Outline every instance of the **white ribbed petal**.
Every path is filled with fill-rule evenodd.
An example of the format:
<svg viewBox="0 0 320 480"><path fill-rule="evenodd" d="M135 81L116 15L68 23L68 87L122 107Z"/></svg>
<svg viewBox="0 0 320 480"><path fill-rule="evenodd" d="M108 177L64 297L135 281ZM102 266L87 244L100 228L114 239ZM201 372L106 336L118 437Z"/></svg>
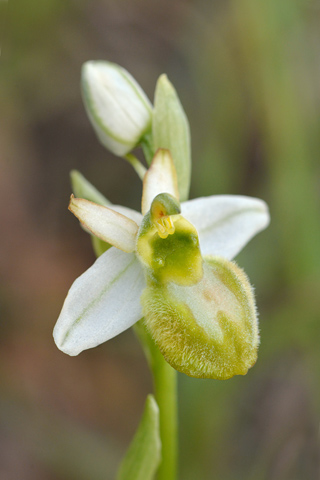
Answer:
<svg viewBox="0 0 320 480"><path fill-rule="evenodd" d="M134 254L127 254L115 248L111 248L100 256L92 266L74 282L65 301L60 315L53 332L54 339L59 349L68 354L74 356L86 349L94 347L110 339L129 328L142 317L140 298L145 282L142 269Z"/></svg>
<svg viewBox="0 0 320 480"><path fill-rule="evenodd" d="M126 252L134 252L136 237L138 230L138 226L134 221L111 208L99 205L84 199L76 198L72 195L70 200L69 209L89 231L102 240Z"/></svg>
<svg viewBox="0 0 320 480"><path fill-rule="evenodd" d="M134 148L151 124L152 106L142 89L132 76L123 68L113 63L102 61L89 61L84 64L82 71L82 82L84 103L91 122L102 144L117 155L124 155Z"/></svg>
<svg viewBox="0 0 320 480"><path fill-rule="evenodd" d="M203 255L218 255L226 258L230 260L237 255L253 236L268 226L270 220L268 208L265 202L259 199L245 196L219 195L217 196L204 197L182 203L182 215L195 226L199 234L200 246Z"/></svg>
<svg viewBox="0 0 320 480"><path fill-rule="evenodd" d="M127 207L120 205L115 205L111 204L107 206L113 210L128 218L132 220L139 226L141 224L143 217L141 213L137 211Z"/></svg>
<svg viewBox="0 0 320 480"><path fill-rule="evenodd" d="M169 150L163 149L158 149L147 172L146 173L143 182L142 207L141 210L144 216L149 210L153 200L159 193L169 193L179 200L179 195L176 170Z"/></svg>

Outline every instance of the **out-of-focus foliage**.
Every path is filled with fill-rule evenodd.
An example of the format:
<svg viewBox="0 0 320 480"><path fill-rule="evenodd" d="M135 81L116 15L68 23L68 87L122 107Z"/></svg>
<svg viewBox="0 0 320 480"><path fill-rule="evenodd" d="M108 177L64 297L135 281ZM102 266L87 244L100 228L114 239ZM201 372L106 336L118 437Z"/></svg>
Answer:
<svg viewBox="0 0 320 480"><path fill-rule="evenodd" d="M124 66L137 79L152 101L157 77L165 71L178 93L191 125L193 160L191 197L220 193L255 195L269 202L272 219L271 227L253 240L237 259L255 285L260 315L261 341L258 362L248 375L223 382L194 380L180 374L181 476L184 480L222 478L226 480L285 480L316 479L320 475L319 434L320 396L319 382L320 200L319 195L320 107L320 7L316 0L290 0L158 1L18 0L1 5L0 134L1 164L0 186L2 239L0 255L1 278L0 375L0 477L18 480L113 479L117 466L135 430L151 383L143 355L131 332L77 358L69 358L54 348L51 332L69 285L94 259L89 239L67 211L70 169L77 168L114 203L124 202L139 209L141 184L127 163L115 160L98 142L85 115L80 96L80 72L83 61L104 58Z"/></svg>

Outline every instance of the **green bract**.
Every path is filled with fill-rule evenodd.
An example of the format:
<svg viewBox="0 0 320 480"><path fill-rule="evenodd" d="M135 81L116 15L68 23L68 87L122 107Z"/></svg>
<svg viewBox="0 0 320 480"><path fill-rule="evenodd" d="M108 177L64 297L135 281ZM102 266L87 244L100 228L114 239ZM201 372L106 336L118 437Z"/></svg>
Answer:
<svg viewBox="0 0 320 480"><path fill-rule="evenodd" d="M132 442L122 462L117 476L117 480L153 480L157 469L161 460L161 443L159 431L159 409L153 395L148 395L145 406L145 409L140 424Z"/></svg>
<svg viewBox="0 0 320 480"><path fill-rule="evenodd" d="M156 86L152 124L153 145L155 150L158 148L165 148L170 150L177 173L178 177L178 188L181 200L184 201L188 199L191 179L191 145L189 123L176 91L166 75L160 75Z"/></svg>

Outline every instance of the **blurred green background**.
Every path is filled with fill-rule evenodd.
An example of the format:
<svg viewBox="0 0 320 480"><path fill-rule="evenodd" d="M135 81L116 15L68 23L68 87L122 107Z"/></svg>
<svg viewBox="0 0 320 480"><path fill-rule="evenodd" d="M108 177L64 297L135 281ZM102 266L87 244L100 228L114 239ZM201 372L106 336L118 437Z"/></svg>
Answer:
<svg viewBox="0 0 320 480"><path fill-rule="evenodd" d="M119 462L139 422L146 394L152 390L151 378L138 343L132 330L97 348L71 359L56 349L51 335L69 285L95 260L89 238L67 210L70 192L69 171L76 167L112 201L139 209L142 184L126 162L111 155L98 143L83 109L79 84L81 63L90 59L106 59L122 65L138 80L152 101L156 78L165 71L177 89L190 121L193 146L193 172L191 197L225 193L257 196L269 202L272 219L270 228L256 237L236 259L255 286L261 326L261 344L258 364L245 376L226 381L196 380L179 374L180 416L181 480L316 480L320 478L319 422L320 408L320 207L320 2L309 0L163 0L159 1L125 0L0 0L0 116L1 281L0 366L0 480L112 480Z"/></svg>

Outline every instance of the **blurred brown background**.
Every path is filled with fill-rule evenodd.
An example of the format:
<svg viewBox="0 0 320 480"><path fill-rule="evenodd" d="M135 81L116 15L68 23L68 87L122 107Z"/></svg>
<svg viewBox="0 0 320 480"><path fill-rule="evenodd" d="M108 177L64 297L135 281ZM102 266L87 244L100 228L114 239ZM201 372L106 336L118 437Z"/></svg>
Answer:
<svg viewBox="0 0 320 480"><path fill-rule="evenodd" d="M151 379L138 342L130 331L95 349L71 359L56 349L51 334L67 291L74 279L94 262L90 239L67 210L70 192L69 171L76 167L112 201L139 209L141 184L129 165L108 153L97 141L83 109L79 84L81 64L88 59L106 59L122 65L134 75L152 100L156 78L165 71L177 89L190 121L193 145L193 175L191 197L222 193L251 195L265 199L271 207L272 225L249 244L237 259L255 286L261 326L260 359L247 376L223 382L195 380L179 375L180 409L181 479L266 480L320 479L319 428L320 398L320 252L319 199L320 95L320 2L309 0L182 0L178 1L106 0L0 0L1 67L0 72L0 197L1 201L0 298L0 480L112 480L120 460L138 424L146 394L152 390Z"/></svg>

